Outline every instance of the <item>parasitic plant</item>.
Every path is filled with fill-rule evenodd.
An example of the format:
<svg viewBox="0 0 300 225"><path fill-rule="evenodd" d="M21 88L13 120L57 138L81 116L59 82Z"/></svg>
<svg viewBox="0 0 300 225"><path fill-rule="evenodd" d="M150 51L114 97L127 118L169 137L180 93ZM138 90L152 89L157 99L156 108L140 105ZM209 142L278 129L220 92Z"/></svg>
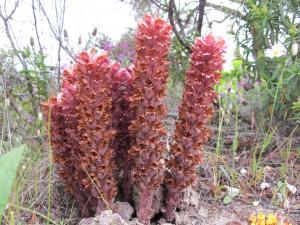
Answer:
<svg viewBox="0 0 300 225"><path fill-rule="evenodd" d="M49 123L52 154L59 175L64 182L68 191L74 195L80 206L84 216L90 216L100 212L106 208L117 210L114 206L114 202L117 197L118 188L123 188L117 198L132 202L132 189L136 191L137 201L137 216L143 224L149 225L155 209L160 204L155 204L155 194L164 180L168 189L165 215L168 221L173 221L175 211L180 202L183 191L197 180L196 169L202 159L201 147L209 139L210 131L206 126L212 116L213 110L212 104L215 99L214 85L219 81L223 62L224 41L216 39L210 35L202 39L197 38L192 50L189 68L186 73L184 90L175 131L174 142L171 146L167 163L163 160L167 154L166 131L163 121L167 113L167 108L163 102L166 92L166 85L169 71L168 52L171 42L171 26L161 19L154 19L147 14L143 21L139 24L136 36L136 57L134 65L120 70L120 64L110 62L105 51L101 50L97 56L94 48L90 53L84 52L79 54L71 71L64 71L64 77L60 92L57 97L51 97L43 106L43 111Z"/></svg>
<svg viewBox="0 0 300 225"><path fill-rule="evenodd" d="M119 70L117 74L113 78L112 96L113 106L112 110L113 114L113 118L112 125L116 131L116 135L112 142L113 149L114 149L119 172L123 174L122 179L122 186L124 199L127 201L130 201L131 186L130 177L131 164L128 157L128 151L130 147L130 140L131 140L128 127L132 117L130 113L129 102L129 97L132 91L132 81L133 65L123 69Z"/></svg>
<svg viewBox="0 0 300 225"><path fill-rule="evenodd" d="M75 196L78 202L84 216L89 216L93 215L90 195L90 191L85 189L82 180L86 176L81 169L80 152L77 127L78 123L76 111L75 107L77 106L78 102L76 99L77 91L76 84L77 78L72 71L64 70L64 79L62 83L61 91L57 97L52 97L45 103L42 106L43 111L46 118L50 123L50 129L52 153L54 163L57 165L57 172L61 179L65 182L67 190Z"/></svg>
<svg viewBox="0 0 300 225"><path fill-rule="evenodd" d="M166 147L166 141L162 139L166 135L166 131L163 125L163 120L166 114L166 107L162 101L166 94L166 84L168 76L168 71L169 63L167 60L169 47L171 42L170 37L171 26L161 19L154 19L146 15L143 22L139 24L136 39L136 59L132 86L133 92L129 99L131 112L134 117L129 128L132 139L132 145L129 151L129 158L133 163L133 167L131 175L134 185L137 190L139 202L137 209L137 215L141 222L149 225L152 212L152 202L154 193L158 188L164 179L163 158Z"/></svg>
<svg viewBox="0 0 300 225"><path fill-rule="evenodd" d="M96 211L101 211L111 206L117 193L117 183L114 176L116 169L115 157L113 149L111 146L111 141L116 132L112 126L112 78L117 70L110 62L105 51L101 51L98 57L93 49L90 55L86 52L80 53L74 68L74 72L78 78L77 92L78 106L76 107L78 120L78 127L79 145L81 152L81 166L83 171L88 175L83 181L85 187L91 190L92 196L97 199Z"/></svg>
<svg viewBox="0 0 300 225"><path fill-rule="evenodd" d="M202 160L202 154L201 149L203 145L209 139L210 131L206 126L212 116L213 110L212 104L216 98L216 94L214 90L214 85L219 82L224 61L223 57L224 49L224 41L215 39L211 34L202 39L197 38L193 47L188 70L186 73L185 80L184 90L181 104L179 108L179 117L176 123L174 142L170 149L170 159L167 164L169 170L166 176L168 190L165 216L168 221L173 221L175 214L176 207L179 205L182 192L197 180L196 169Z"/></svg>
<svg viewBox="0 0 300 225"><path fill-rule="evenodd" d="M110 144L115 132L112 126L112 78L118 69L109 62L106 52L102 51L97 57L93 49L90 54L83 52L77 58L72 72L64 71L64 78L61 90L57 97L50 98L43 106L43 111L47 118L51 115L50 126L51 144L53 151L53 159L57 166L57 172L65 183L67 188L76 198L80 205L84 216L91 216L97 211L111 206L116 195L117 189L114 173L116 168L114 160L114 153Z"/></svg>

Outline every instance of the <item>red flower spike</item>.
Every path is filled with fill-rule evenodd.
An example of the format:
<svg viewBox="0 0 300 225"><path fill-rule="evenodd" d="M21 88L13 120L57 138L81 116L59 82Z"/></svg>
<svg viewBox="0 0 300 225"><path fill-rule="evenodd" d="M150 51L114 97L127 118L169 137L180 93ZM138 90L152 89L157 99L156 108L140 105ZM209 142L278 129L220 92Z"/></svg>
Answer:
<svg viewBox="0 0 300 225"><path fill-rule="evenodd" d="M50 129L51 141L53 152L53 159L58 168L57 172L65 183L68 190L75 196L81 207L84 216L91 216L96 212L105 208L113 202L117 190L116 186L116 182L113 176L115 170L114 153L110 145L111 140L115 134L112 125L112 78L117 72L119 68L116 64L111 65L107 57L107 53L103 51L97 56L93 49L90 54L83 52L77 58L73 71L65 71L61 91L56 98L50 98L47 103L43 104L43 111L47 118L51 111L51 125Z"/></svg>
<svg viewBox="0 0 300 225"><path fill-rule="evenodd" d="M89 197L90 191L85 189L83 184L81 181L87 176L81 171L80 150L78 140L78 132L77 128L78 122L75 108L77 104L76 96L77 92L76 83L77 79L71 71L64 70L64 77L61 90L57 97L52 97L47 102L42 105L43 112L48 123L49 116L51 113L50 127L51 143L53 160L57 167L57 173L64 182L68 191L72 193L77 200L82 211L83 216L92 216L93 200Z"/></svg>
<svg viewBox="0 0 300 225"><path fill-rule="evenodd" d="M171 157L167 164L170 171L166 177L168 191L165 216L168 221L174 221L175 211L180 202L182 192L196 181L196 169L202 160L202 156L201 149L203 144L207 142L210 132L206 125L212 116L213 110L212 104L215 99L216 95L214 91L214 85L219 82L221 76L220 72L224 63L223 52L224 54L224 40L218 40L210 34L202 39L196 38L192 51L189 67L185 77L185 85L181 104L179 108L179 117L176 123L176 128L175 132L174 143L171 147Z"/></svg>
<svg viewBox="0 0 300 225"><path fill-rule="evenodd" d="M117 187L115 179L113 175L116 169L114 152L110 145L110 141L114 136L116 132L112 126L112 76L116 71L109 61L105 51L100 52L97 57L93 49L90 54L84 52L80 54L74 67L74 73L78 80L78 93L77 91L78 106L76 107L78 120L78 124L79 144L81 152L81 166L88 176L84 181L85 187L91 191L93 197L97 199L97 212L104 210L112 204L117 192Z"/></svg>
<svg viewBox="0 0 300 225"><path fill-rule="evenodd" d="M113 106L113 126L117 131L115 138L112 143L113 148L116 154L116 162L118 166L118 170L120 173L123 172L122 183L123 193L125 201L130 201L130 193L132 181L131 183L130 178L130 167L131 163L128 158L128 151L130 147L130 137L128 128L131 120L131 117L129 109L129 97L132 91L132 75L133 71L132 66L121 70L113 76L113 82L112 96Z"/></svg>
<svg viewBox="0 0 300 225"><path fill-rule="evenodd" d="M170 32L172 27L161 19L154 19L150 16L146 15L143 22L139 24L136 36L136 50L137 56L134 69L134 73L132 85L133 89L132 94L129 99L130 103L130 108L133 118L129 128L132 139L132 146L129 152L129 158L133 163L133 167L131 177L138 191L139 203L137 210L137 216L143 224L150 224L150 220L152 212L152 202L154 191L159 187L163 180L164 172L162 162L163 155L165 150L166 142L164 139L166 132L162 121L166 114L166 107L163 103L162 100L166 92L166 84L168 76L168 67L169 63L167 60L168 52L171 41Z"/></svg>

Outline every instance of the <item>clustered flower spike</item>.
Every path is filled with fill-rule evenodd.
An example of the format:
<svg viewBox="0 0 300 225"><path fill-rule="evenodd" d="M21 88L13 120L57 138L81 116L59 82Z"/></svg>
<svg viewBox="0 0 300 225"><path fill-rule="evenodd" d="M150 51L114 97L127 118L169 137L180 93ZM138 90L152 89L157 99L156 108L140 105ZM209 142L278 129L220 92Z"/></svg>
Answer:
<svg viewBox="0 0 300 225"><path fill-rule="evenodd" d="M168 189L165 215L167 220L173 221L175 210L179 203L182 192L196 181L196 169L202 159L201 147L208 140L210 133L206 126L213 112L212 103L215 99L214 85L219 81L223 62L224 42L209 35L203 39L196 39L192 52L189 68L186 74L182 102L179 108L179 118L176 124L174 140L168 155L166 139L166 130L163 124L167 109L163 102L165 95L169 64L168 59L168 52L171 42L171 26L162 19L154 19L147 14L143 21L139 24L136 36L136 59L134 65L121 70L120 63L113 63L108 59L106 51L102 50L97 55L95 50L80 53L72 70L65 70L60 92L56 97L52 97L42 105L44 114L48 122L54 163L56 164L58 174L64 182L68 191L72 193L78 202L84 216L91 216L105 209L110 208L117 211L118 205L114 205L118 190L122 190L118 195L118 199L132 202L137 195L137 216L143 224L149 225L157 205L154 197L164 180ZM163 160L169 156L167 163Z"/></svg>
<svg viewBox="0 0 300 225"><path fill-rule="evenodd" d="M214 85L220 81L222 66L224 62L223 54L224 52L224 41L215 39L211 34L202 39L198 38L196 39L193 47L188 70L186 73L184 90L181 104L179 108L179 117L176 123L174 142L170 149L171 157L168 163L169 171L166 178L168 186L168 192L166 210L166 219L171 222L174 218L175 209L179 205L182 192L196 181L196 169L202 160L202 154L201 150L202 146L209 139L210 131L206 126L212 116L213 110L212 104L215 100L216 94L214 90Z"/></svg>
<svg viewBox="0 0 300 225"><path fill-rule="evenodd" d="M84 216L89 216L93 215L91 202L94 200L90 196L90 191L84 188L82 181L86 176L81 169L80 152L77 126L78 124L76 109L78 102L76 98L77 92L76 84L77 78L72 71L66 70L64 72L64 79L62 83L61 91L57 97L52 97L45 103L42 106L43 111L47 121L50 125L51 145L53 152L52 154L54 163L57 165L57 173L65 183L67 190L75 196L78 202ZM49 115L51 115L51 120L49 120Z"/></svg>
<svg viewBox="0 0 300 225"><path fill-rule="evenodd" d="M129 102L129 97L132 91L132 81L133 65L132 65L124 69L121 69L113 78L112 96L113 106L113 127L117 132L115 137L112 141L112 145L115 152L116 160L118 167L119 174L123 174L122 181L123 194L126 201L130 201L130 191L131 187L130 178L130 164L128 156L128 151L130 147L130 140L131 140L128 127L132 117L130 113Z"/></svg>
<svg viewBox="0 0 300 225"><path fill-rule="evenodd" d="M152 203L153 195L164 179L164 172L162 159L166 148L166 141L162 139L166 135L166 131L163 125L163 120L166 114L166 107L162 101L166 93L166 84L168 76L168 71L169 63L167 60L169 47L171 42L170 32L172 27L161 19L154 19L146 15L143 22L139 24L136 39L136 60L134 70L133 85L133 92L130 98L130 106L133 117L130 127L130 134L133 139L132 147L129 151L129 157L134 163L132 173L132 179L135 187L137 188L139 201L137 212L138 217L142 223L149 224L152 211Z"/></svg>
<svg viewBox="0 0 300 225"><path fill-rule="evenodd" d="M74 67L74 72L78 80L78 89L77 94L78 104L77 108L79 145L81 152L81 167L88 176L83 180L85 188L90 189L93 197L97 199L97 211L101 211L111 206L117 193L117 185L114 176L114 172L116 169L114 152L110 142L116 133L112 126L112 77L117 71L108 60L107 53L103 50L97 57L93 49L90 55L84 51L78 56L76 65Z"/></svg>

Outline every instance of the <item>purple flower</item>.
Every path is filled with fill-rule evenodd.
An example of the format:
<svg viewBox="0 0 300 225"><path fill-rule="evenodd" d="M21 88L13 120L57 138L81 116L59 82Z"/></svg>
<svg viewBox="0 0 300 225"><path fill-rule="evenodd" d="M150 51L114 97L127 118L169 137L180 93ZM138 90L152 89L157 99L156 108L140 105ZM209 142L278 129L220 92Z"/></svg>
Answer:
<svg viewBox="0 0 300 225"><path fill-rule="evenodd" d="M113 44L111 42L107 41L103 43L102 47L105 51L109 51L113 48Z"/></svg>
<svg viewBox="0 0 300 225"><path fill-rule="evenodd" d="M124 53L120 53L117 57L118 61L123 62L125 61L126 57Z"/></svg>
<svg viewBox="0 0 300 225"><path fill-rule="evenodd" d="M122 43L119 43L119 47L124 50L128 49L129 45L128 47L128 43L124 42L120 42Z"/></svg>
<svg viewBox="0 0 300 225"><path fill-rule="evenodd" d="M220 93L220 98L223 98L227 95L223 92Z"/></svg>

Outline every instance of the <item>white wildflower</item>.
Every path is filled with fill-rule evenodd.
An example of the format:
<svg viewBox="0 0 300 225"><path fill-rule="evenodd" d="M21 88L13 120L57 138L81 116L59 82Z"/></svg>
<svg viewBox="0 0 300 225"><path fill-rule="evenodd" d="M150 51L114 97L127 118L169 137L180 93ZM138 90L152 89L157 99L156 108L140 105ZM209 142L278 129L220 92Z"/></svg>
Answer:
<svg viewBox="0 0 300 225"><path fill-rule="evenodd" d="M262 182L260 186L262 190L269 188L270 188L270 184L266 182Z"/></svg>
<svg viewBox="0 0 300 225"><path fill-rule="evenodd" d="M253 206L258 207L260 203L258 202L260 201L253 201L252 205L253 203Z"/></svg>
<svg viewBox="0 0 300 225"><path fill-rule="evenodd" d="M244 175L248 172L247 171L246 169L242 168L240 171L241 174Z"/></svg>
<svg viewBox="0 0 300 225"><path fill-rule="evenodd" d="M267 49L266 52L266 56L270 57L271 58L278 57L282 56L286 54L286 48L285 50L284 46L277 44L275 44L271 49Z"/></svg>

